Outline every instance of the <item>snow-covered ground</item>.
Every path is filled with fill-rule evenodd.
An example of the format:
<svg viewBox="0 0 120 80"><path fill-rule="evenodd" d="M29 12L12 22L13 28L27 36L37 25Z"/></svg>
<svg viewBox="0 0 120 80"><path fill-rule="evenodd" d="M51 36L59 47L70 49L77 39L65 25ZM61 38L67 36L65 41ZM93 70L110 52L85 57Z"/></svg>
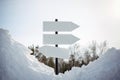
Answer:
<svg viewBox="0 0 120 80"><path fill-rule="evenodd" d="M30 53L30 52L27 48L22 45L11 39L11 37L8 33L8 31L1 29L0 30L0 80L52 80L52 79L54 75L54 70L51 68L43 64L38 62L33 56L29 55Z"/></svg>
<svg viewBox="0 0 120 80"><path fill-rule="evenodd" d="M63 75L64 74L59 75L59 78L57 75L57 80L120 80L120 60L119 62L120 56L120 50L116 50L115 48L112 48L110 49L103 55L97 60L93 62L92 62L86 66L84 66L81 68L75 68L77 67L72 68L72 70L68 72L67 72Z"/></svg>
<svg viewBox="0 0 120 80"><path fill-rule="evenodd" d="M119 62L120 56L120 50L118 50L114 48L109 49L108 51L97 60L93 62L92 62L86 66L81 67L83 68L78 68L76 67L72 68L72 70L68 72L68 71L64 74L60 74L56 76L55 77L54 71L53 69L43 64L38 62L33 56L29 55L30 53L30 51L25 47L12 39L7 30L0 29L0 80L120 80L120 60Z"/></svg>

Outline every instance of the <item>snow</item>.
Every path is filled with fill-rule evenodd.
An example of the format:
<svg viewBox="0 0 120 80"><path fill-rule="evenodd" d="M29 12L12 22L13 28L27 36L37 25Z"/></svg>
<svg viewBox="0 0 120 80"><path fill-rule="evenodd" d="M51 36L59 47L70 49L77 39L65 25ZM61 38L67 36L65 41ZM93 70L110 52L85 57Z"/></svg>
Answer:
<svg viewBox="0 0 120 80"><path fill-rule="evenodd" d="M84 66L81 68L74 67L71 71L67 72L63 75L64 74L60 74L58 78L57 76L57 80L120 80L120 60L119 62L120 56L120 50L116 50L115 48L112 48L110 49L103 55L97 60L87 65L89 66Z"/></svg>
<svg viewBox="0 0 120 80"><path fill-rule="evenodd" d="M51 68L37 61L34 56L29 55L30 53L30 51L25 47L19 43L13 40L9 34L8 31L1 29L0 30L0 80L120 80L120 60L119 62L120 56L120 50L118 50L114 48L109 49L105 54L100 56L96 61L92 62L86 66L82 66L82 68L77 67L73 67L71 71L66 71L65 74L63 74L55 75L54 72L53 68Z"/></svg>
<svg viewBox="0 0 120 80"><path fill-rule="evenodd" d="M48 80L52 79L52 78L54 75L54 70L51 68L43 64L38 62L33 56L29 55L30 53L30 52L27 48L13 40L6 30L0 29L0 80Z"/></svg>

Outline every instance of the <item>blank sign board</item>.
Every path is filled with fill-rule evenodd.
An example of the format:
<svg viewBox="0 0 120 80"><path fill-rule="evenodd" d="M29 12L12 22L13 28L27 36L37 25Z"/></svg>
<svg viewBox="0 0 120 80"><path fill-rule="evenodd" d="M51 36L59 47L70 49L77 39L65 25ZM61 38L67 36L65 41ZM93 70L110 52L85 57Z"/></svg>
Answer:
<svg viewBox="0 0 120 80"><path fill-rule="evenodd" d="M52 34L44 34L43 37L43 44L73 44L75 42L79 40L80 39L70 34L60 34L56 35Z"/></svg>
<svg viewBox="0 0 120 80"><path fill-rule="evenodd" d="M58 44L65 45L72 44L79 40L80 39L76 37L71 34L59 34L55 33L57 34L43 34L43 44L48 44L57 45L55 44L60 45ZM43 23L43 31L46 32L52 31L57 32L61 31L62 32L68 32L72 31L77 28L79 27L79 26L72 22L68 22L70 21L66 22L61 21L57 22L45 21ZM69 57L69 50L67 49L56 47L48 46L44 46L40 48L40 52L41 52L45 55L49 57L54 57L68 59Z"/></svg>
<svg viewBox="0 0 120 80"><path fill-rule="evenodd" d="M69 57L69 50L68 49L60 48L49 46L44 46L40 48L40 52L42 53L48 57L54 57L68 59Z"/></svg>
<svg viewBox="0 0 120 80"><path fill-rule="evenodd" d="M46 21L44 22L43 23L43 27L44 25L43 30L44 31L71 31L79 27L79 26L71 22L61 22L63 21L55 22Z"/></svg>

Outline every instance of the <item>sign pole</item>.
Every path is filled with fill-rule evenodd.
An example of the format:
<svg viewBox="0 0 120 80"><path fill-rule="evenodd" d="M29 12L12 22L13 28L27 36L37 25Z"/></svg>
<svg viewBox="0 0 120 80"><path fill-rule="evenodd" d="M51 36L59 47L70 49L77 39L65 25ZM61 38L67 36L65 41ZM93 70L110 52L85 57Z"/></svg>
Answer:
<svg viewBox="0 0 120 80"><path fill-rule="evenodd" d="M55 74L58 75L58 58L56 56L55 61Z"/></svg>
<svg viewBox="0 0 120 80"><path fill-rule="evenodd" d="M56 56L55 61L55 74L58 75L58 58ZM55 31L55 35L59 34L58 33L58 31ZM55 44L55 47L58 47L58 44ZM55 19L55 22L59 21L57 20L59 19Z"/></svg>

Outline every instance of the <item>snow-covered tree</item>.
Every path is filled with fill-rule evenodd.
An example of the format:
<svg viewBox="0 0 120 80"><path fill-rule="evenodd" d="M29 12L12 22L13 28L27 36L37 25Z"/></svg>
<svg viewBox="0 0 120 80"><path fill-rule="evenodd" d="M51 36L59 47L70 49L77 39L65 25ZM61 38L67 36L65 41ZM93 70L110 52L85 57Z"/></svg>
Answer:
<svg viewBox="0 0 120 80"><path fill-rule="evenodd" d="M35 49L33 44L32 46L27 47L31 50L31 53L29 54L34 55L34 51Z"/></svg>
<svg viewBox="0 0 120 80"><path fill-rule="evenodd" d="M97 57L98 59L100 55L104 53L105 53L105 52L107 49L107 45L106 41L103 42L99 44L95 41L93 41L88 45L89 46L85 48L81 47L80 46L79 44L75 44L69 48L70 50L70 58L68 59L72 62L70 62L73 66L76 65L75 63L79 64L78 63L79 61L80 66L84 64L86 65L91 61L93 61L97 59Z"/></svg>

